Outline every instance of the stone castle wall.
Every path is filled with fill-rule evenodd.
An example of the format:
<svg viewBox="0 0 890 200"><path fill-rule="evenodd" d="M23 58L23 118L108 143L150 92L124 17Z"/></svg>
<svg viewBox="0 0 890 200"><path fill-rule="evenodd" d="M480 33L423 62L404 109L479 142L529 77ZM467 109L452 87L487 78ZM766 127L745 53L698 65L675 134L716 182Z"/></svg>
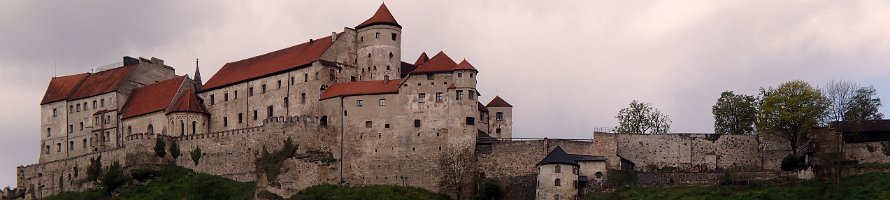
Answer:
<svg viewBox="0 0 890 200"><path fill-rule="evenodd" d="M760 153L760 148L757 136L743 135L722 135L718 137L701 134L640 135L621 134L616 135L617 155L634 162L637 169L641 171L668 170L695 171L699 172L731 169L749 171L757 171L762 169Z"/></svg>

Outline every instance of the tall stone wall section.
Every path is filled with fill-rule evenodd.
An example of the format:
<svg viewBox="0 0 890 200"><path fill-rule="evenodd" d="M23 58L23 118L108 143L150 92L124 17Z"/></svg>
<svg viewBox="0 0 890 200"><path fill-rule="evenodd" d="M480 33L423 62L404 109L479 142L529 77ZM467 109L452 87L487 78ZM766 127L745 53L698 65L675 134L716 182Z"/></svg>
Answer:
<svg viewBox="0 0 890 200"><path fill-rule="evenodd" d="M620 134L616 135L617 155L633 162L638 170L642 171L665 170L696 171L734 170L755 171L763 169L762 165L760 145L757 136L739 135L722 135L718 137L699 134L643 135Z"/></svg>

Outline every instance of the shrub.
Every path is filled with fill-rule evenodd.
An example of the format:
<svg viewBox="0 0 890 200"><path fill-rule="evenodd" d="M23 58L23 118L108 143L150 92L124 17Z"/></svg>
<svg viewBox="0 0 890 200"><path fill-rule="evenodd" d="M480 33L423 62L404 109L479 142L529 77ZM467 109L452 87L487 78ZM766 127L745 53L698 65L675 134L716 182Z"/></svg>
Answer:
<svg viewBox="0 0 890 200"><path fill-rule="evenodd" d="M106 192L110 193L125 183L129 178L126 174L124 174L122 166L118 162L114 162L109 168L107 172L102 176L101 181L102 186L106 191Z"/></svg>
<svg viewBox="0 0 890 200"><path fill-rule="evenodd" d="M282 149L275 152L269 152L265 146L264 146L261 154L255 161L256 170L259 171L264 172L268 181L273 182L281 172L282 165L286 159L294 157L297 147L289 136L284 142Z"/></svg>
<svg viewBox="0 0 890 200"><path fill-rule="evenodd" d="M180 149L177 143L174 141L175 142L171 142L170 148L170 152L171 158L172 156L174 160L178 158L180 155L181 154Z"/></svg>
<svg viewBox="0 0 890 200"><path fill-rule="evenodd" d="M734 173L730 171L727 170L726 172L725 170L719 181L719 184L722 185L729 185L733 184L734 180Z"/></svg>
<svg viewBox="0 0 890 200"><path fill-rule="evenodd" d="M193 161L196 166L198 165L200 160L202 156L201 148L197 147L191 152L191 157Z"/></svg>
<svg viewBox="0 0 890 200"><path fill-rule="evenodd" d="M135 169L130 171L130 173L133 178L137 180L142 181L150 179L156 177L158 172L157 170L147 169Z"/></svg>
<svg viewBox="0 0 890 200"><path fill-rule="evenodd" d="M882 147L882 151L885 156L890 156L890 141L882 141L881 143Z"/></svg>
<svg viewBox="0 0 890 200"><path fill-rule="evenodd" d="M87 169L87 174L88 180L92 181L96 181L97 180L102 176L101 155L100 155L95 158L95 159L91 158L90 160L91 162Z"/></svg>
<svg viewBox="0 0 890 200"><path fill-rule="evenodd" d="M275 200L283 200L284 198L274 193L264 190L262 191L261 191L257 194L258 198L258 199Z"/></svg>
<svg viewBox="0 0 890 200"><path fill-rule="evenodd" d="M638 177L635 171L614 170L610 170L606 173L608 173L606 182L608 186L615 188L621 188L629 186L636 184Z"/></svg>
<svg viewBox="0 0 890 200"><path fill-rule="evenodd" d="M165 142L159 136L156 140L156 143L154 149L155 152L158 157L165 157L166 153L165 149Z"/></svg>
<svg viewBox="0 0 890 200"><path fill-rule="evenodd" d="M484 179L481 193L475 198L478 200L497 200L503 198L503 194L500 186L497 180L489 178L489 179Z"/></svg>
<svg viewBox="0 0 890 200"><path fill-rule="evenodd" d="M792 154L788 155L782 159L781 165L781 169L784 171L791 171L801 169L804 167L802 162L800 158Z"/></svg>

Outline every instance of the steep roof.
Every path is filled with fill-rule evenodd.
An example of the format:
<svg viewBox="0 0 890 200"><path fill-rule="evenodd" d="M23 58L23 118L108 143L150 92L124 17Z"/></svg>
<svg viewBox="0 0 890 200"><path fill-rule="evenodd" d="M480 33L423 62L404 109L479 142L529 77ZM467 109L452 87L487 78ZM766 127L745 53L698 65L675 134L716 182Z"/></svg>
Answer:
<svg viewBox="0 0 890 200"><path fill-rule="evenodd" d="M498 96L497 96L487 104L486 107L512 107L512 105L508 103L504 100Z"/></svg>
<svg viewBox="0 0 890 200"><path fill-rule="evenodd" d="M479 71L474 67L465 59L458 64L454 68L454 70L466 70Z"/></svg>
<svg viewBox="0 0 890 200"><path fill-rule="evenodd" d="M402 63L401 61L400 73L400 77L404 78L405 77L412 71L417 67L414 65L403 61Z"/></svg>
<svg viewBox="0 0 890 200"><path fill-rule="evenodd" d="M558 146L552 150L547 156L538 163L539 165L544 164L563 164L578 165L573 156L571 156L564 151L560 146Z"/></svg>
<svg viewBox="0 0 890 200"><path fill-rule="evenodd" d="M69 99L79 99L115 91L119 89L129 75L138 64L132 64L125 66L89 74L83 81Z"/></svg>
<svg viewBox="0 0 890 200"><path fill-rule="evenodd" d="M76 90L85 78L89 76L88 72L79 74L57 77L53 77L50 82L48 86L44 96L41 102L41 105L69 99L70 97Z"/></svg>
<svg viewBox="0 0 890 200"><path fill-rule="evenodd" d="M485 105L484 107L484 105L477 101L477 108L479 111L488 112L489 112L489 111Z"/></svg>
<svg viewBox="0 0 890 200"><path fill-rule="evenodd" d="M397 22L389 10L384 3L378 9L373 16L357 26L355 28L361 28L373 25L381 24L392 25L401 28L401 27Z"/></svg>
<svg viewBox="0 0 890 200"><path fill-rule="evenodd" d="M412 74L422 74L443 72L447 72L452 71L457 64L448 56L443 52L441 51L427 61L420 65L414 70L409 73Z"/></svg>
<svg viewBox="0 0 890 200"><path fill-rule="evenodd" d="M422 52L422 53L415 62L414 64L415 66L419 66L423 64L428 61L429 61L430 58L428 56L425 52Z"/></svg>
<svg viewBox="0 0 890 200"><path fill-rule="evenodd" d="M319 59L322 55L333 43L331 36L327 36L304 43L250 58L226 64L201 87L199 91L205 91L234 84L238 82L259 78L278 73L290 70L310 64ZM338 37L343 34L339 32Z"/></svg>
<svg viewBox="0 0 890 200"><path fill-rule="evenodd" d="M354 82L349 82L334 84L327 88L320 96L320 100L343 96L369 95L376 94L391 94L399 92L399 83L401 79L394 80L390 80L386 84L384 80L378 80Z"/></svg>
<svg viewBox="0 0 890 200"><path fill-rule="evenodd" d="M182 95L179 96L169 108L167 108L166 113L181 112L189 112L209 114L206 108L201 102L195 93L193 89L190 88L183 91Z"/></svg>
<svg viewBox="0 0 890 200"><path fill-rule="evenodd" d="M134 89L129 98L122 109L123 119L142 115L167 109L170 104L172 103L184 80L186 80L186 76L176 76L176 77L149 85Z"/></svg>

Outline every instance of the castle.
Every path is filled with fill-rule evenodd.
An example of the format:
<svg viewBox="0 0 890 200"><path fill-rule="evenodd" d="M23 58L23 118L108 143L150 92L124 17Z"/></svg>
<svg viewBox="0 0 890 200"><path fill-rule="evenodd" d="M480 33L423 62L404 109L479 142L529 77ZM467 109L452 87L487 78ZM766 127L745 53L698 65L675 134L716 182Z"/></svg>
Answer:
<svg viewBox="0 0 890 200"><path fill-rule="evenodd" d="M124 57L122 62L94 72L52 78L41 103L41 118L39 163L18 167L16 191L3 191L0 199L21 199L40 198L66 191L76 191L97 187L84 175L92 160L101 157L103 167L117 161L128 169L171 163L201 172L243 181L256 181L259 188L283 196L289 196L306 187L325 183L347 185L406 185L452 194L473 193L480 178L497 179L510 199L571 199L582 193L601 188L613 171L639 171L640 181L654 184L680 182L706 182L716 180L722 170L736 170L753 180L776 178L780 160L790 151L782 141L763 136L688 134L642 135L595 133L588 139L519 139L512 136L512 105L497 95L487 104L479 103L480 92L476 89L478 69L465 59L456 61L441 51L430 57L424 52L412 63L402 61L401 46L402 28L384 4L372 16L354 27L303 43L254 57L227 63L204 84L196 65L195 77L179 76L160 59ZM862 162L890 162L890 156L866 149L889 148L882 142L890 139L843 140L845 145L829 146L831 137L825 137L829 142L820 143L823 149L844 149L849 158ZM263 151L279 149L285 139L292 139L298 147L297 155L284 163L277 179L266 178L254 163ZM153 149L157 139L178 144L184 153L202 149L201 163L195 162L186 154L177 158L155 156ZM443 187L450 178L458 180L450 187ZM683 173L664 174L650 173L664 170Z"/></svg>

